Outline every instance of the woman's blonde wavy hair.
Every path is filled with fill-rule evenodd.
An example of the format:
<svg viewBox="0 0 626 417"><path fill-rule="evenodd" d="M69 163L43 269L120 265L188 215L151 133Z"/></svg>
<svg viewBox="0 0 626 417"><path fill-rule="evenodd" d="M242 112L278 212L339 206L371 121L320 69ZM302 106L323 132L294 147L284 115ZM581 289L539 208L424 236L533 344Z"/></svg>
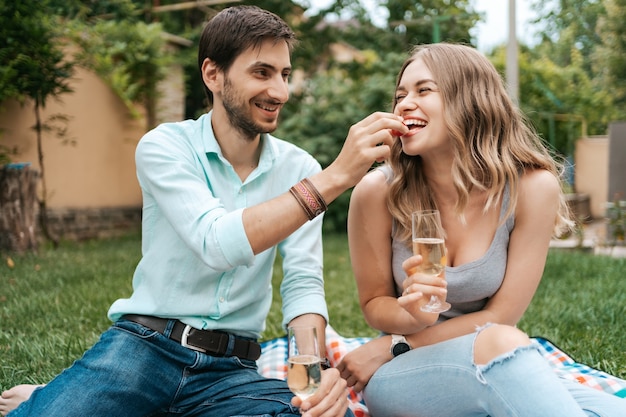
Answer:
<svg viewBox="0 0 626 417"><path fill-rule="evenodd" d="M501 77L489 60L474 48L458 44L439 43L416 46L402 67L397 77L396 90L403 74L409 64L418 59L422 60L432 74L442 97L445 121L454 153L454 158L451 169L458 198L455 209L461 220L472 189L476 188L487 192L486 212L498 204L508 183L510 190L510 203L505 218L512 214L516 207L520 175L527 168L548 170L560 179L563 172L563 166L546 147L508 95ZM389 161L393 174L387 202L391 214L397 223L396 238L406 242L410 241L411 213L418 209L437 209L427 178L423 175L421 156L409 156L403 153L401 140L394 143ZM562 194L554 232L557 236L572 226L569 211ZM395 97L392 105L394 109L397 103Z"/></svg>

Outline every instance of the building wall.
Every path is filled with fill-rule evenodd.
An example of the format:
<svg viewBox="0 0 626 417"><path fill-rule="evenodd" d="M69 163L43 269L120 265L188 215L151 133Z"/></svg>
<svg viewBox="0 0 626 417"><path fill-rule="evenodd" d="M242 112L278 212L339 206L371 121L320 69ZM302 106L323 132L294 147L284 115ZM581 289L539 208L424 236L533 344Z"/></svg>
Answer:
<svg viewBox="0 0 626 417"><path fill-rule="evenodd" d="M44 132L42 139L43 163L48 198L47 203L50 230L55 237L80 240L118 234L140 226L141 210L141 193L135 175L134 152L136 144L145 131L143 119L133 118L122 101L100 78L90 71L79 68L71 85L75 92L62 95L59 100L49 99L42 114L43 122L56 113L69 116L67 139L71 139L74 145L69 144L52 134ZM3 130L1 139L3 145L17 150L19 154L10 156L14 162L29 162L32 168L42 172L38 159L36 133L31 128L35 123L33 104L28 100L23 107L17 102L8 101L2 104L0 110L0 126ZM40 179L38 195L42 196L42 183Z"/></svg>
<svg viewBox="0 0 626 417"><path fill-rule="evenodd" d="M70 85L75 92L62 95L59 100L49 99L42 114L43 121L56 114L63 114L70 117L67 137L74 145L69 144L49 133L45 133L42 140L44 173L47 187L47 204L51 230L61 238L80 239L107 236L140 226L142 198L135 171L134 154L136 145L147 129L144 117L134 118L120 98L94 73L78 67L75 76ZM0 102L0 144L8 148L17 150L17 155L11 155L12 162L26 162L31 164L31 168L42 171L38 160L36 132L31 128L35 123L33 104L29 100L23 106L14 101ZM159 122L181 120L184 116L184 85L182 69L177 66L172 68L166 80L160 87L162 96L157 104L157 118ZM43 193L39 182L39 196Z"/></svg>
<svg viewBox="0 0 626 417"><path fill-rule="evenodd" d="M47 204L50 209L70 207L81 208L141 205L141 194L135 177L134 154L136 143L145 131L143 120L132 118L126 107L116 94L94 73L79 68L71 85L75 92L62 95L59 102L49 98L41 117L44 121L54 114L65 114L71 118L68 124L68 137L75 141L75 145L68 144L51 134L45 132L42 141L44 173L48 192ZM28 100L23 107L11 101L2 104L0 111L0 126L4 131L1 139L3 144L18 151L18 155L12 156L13 162L30 162L32 167L41 171L38 159L36 133L31 128L35 123L33 104Z"/></svg>
<svg viewBox="0 0 626 417"><path fill-rule="evenodd" d="M608 184L608 165L609 151L608 153L609 140L607 136L594 136L592 137L581 138L576 141L575 153L574 157L575 163L575 191L580 194L587 194L589 197L590 210L592 218L599 219L604 218L607 200Z"/></svg>

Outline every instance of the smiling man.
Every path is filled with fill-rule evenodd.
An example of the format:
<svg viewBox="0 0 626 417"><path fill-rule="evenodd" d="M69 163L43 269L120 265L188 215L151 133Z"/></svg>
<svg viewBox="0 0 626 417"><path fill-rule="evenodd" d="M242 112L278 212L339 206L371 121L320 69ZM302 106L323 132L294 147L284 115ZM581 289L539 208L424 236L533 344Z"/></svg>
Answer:
<svg viewBox="0 0 626 417"><path fill-rule="evenodd" d="M276 129L280 110L288 98L288 82L291 71L290 54L295 41L293 31L276 15L250 5L225 9L205 25L199 47L199 67L212 110L195 120L163 124L143 136L136 149L137 176L143 193L142 257L134 273L132 295L114 302L107 315L114 322L97 343L79 360L44 387L29 386L35 391L8 416L84 417L115 416L300 416L352 416L347 407L346 384L336 369L324 370L318 392L303 402L291 394L285 381L263 378L257 371L258 343L271 303L272 268L277 251L282 255L284 276L281 285L283 324L314 324L319 330L320 346L324 346L324 330L328 317L324 294L321 231L322 214L331 201L358 182L374 162L388 157L393 138L390 131L408 132L400 117L387 113L376 113L352 126L338 158L325 170L306 152L269 134ZM3 398L12 397L9 389Z"/></svg>

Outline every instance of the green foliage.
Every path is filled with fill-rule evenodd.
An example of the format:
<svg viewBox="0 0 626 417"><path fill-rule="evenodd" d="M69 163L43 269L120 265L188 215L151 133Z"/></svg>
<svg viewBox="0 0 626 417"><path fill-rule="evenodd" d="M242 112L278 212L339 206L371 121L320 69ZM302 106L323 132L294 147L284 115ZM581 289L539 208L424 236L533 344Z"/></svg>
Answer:
<svg viewBox="0 0 626 417"><path fill-rule="evenodd" d="M596 70L600 75L600 79L603 84L608 87L616 109L617 117L613 120L626 120L626 24L624 18L626 14L626 0L607 0L604 2L607 11L606 16L599 28L600 37L603 41L602 46L596 49L593 60L596 64Z"/></svg>
<svg viewBox="0 0 626 417"><path fill-rule="evenodd" d="M93 24L87 24L73 20L69 33L76 44L80 46L80 52L77 57L82 64L92 69L105 80L128 107L132 111L137 114L133 104L140 102L150 111L154 111L153 107L158 94L157 85L164 78L168 63L172 61L172 57L165 53L165 40L162 35L162 29L159 23L147 24L141 22L104 20L100 20Z"/></svg>
<svg viewBox="0 0 626 417"><path fill-rule="evenodd" d="M588 134L601 134L605 132L612 113L610 96L604 91L598 89L595 82L582 67L582 56L577 49L571 47L572 63L566 67L562 67L553 61L548 54L543 54L541 46L534 50L522 47L518 56L520 80L520 106L549 145L563 156L573 156L575 140ZM506 47L499 47L494 50L490 58L501 74L505 73L506 57Z"/></svg>
<svg viewBox="0 0 626 417"><path fill-rule="evenodd" d="M550 61L555 68L560 68L568 82L554 87L558 92L562 103L587 121L589 135L603 135L607 133L608 124L612 121L626 119L626 77L624 69L626 50L626 21L622 18L626 12L626 2L622 0L535 0L534 4L540 18L542 42L533 49L533 61Z"/></svg>
<svg viewBox="0 0 626 417"><path fill-rule="evenodd" d="M106 18L121 21L119 20L138 19L137 6L132 0L48 0L50 13L56 15L60 16L67 20L71 20L92 21L96 19ZM146 4L142 0L141 4Z"/></svg>
<svg viewBox="0 0 626 417"><path fill-rule="evenodd" d="M0 50L0 102L12 98L23 102L27 99L31 99L43 108L48 98L71 92L69 81L73 74L73 64L65 59L62 39L58 30L60 25L56 17L45 14L46 2L38 0L24 0L12 2L1 2L0 7L0 39L3 39L3 46Z"/></svg>
<svg viewBox="0 0 626 417"><path fill-rule="evenodd" d="M455 2L436 0L424 0L417 2L413 0L387 0L386 5L389 11L389 22L394 31L403 38L404 49L416 44L444 41L472 44L472 40L469 31L479 20L481 16L472 10L471 3L467 0L453 1Z"/></svg>

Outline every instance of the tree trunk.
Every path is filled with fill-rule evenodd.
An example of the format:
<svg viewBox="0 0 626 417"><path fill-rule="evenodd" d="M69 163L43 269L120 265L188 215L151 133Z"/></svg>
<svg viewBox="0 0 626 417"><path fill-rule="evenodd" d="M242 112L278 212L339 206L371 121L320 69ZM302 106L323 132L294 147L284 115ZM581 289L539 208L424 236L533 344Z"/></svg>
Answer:
<svg viewBox="0 0 626 417"><path fill-rule="evenodd" d="M23 252L28 250L35 251L38 245L36 237L36 217L35 213L37 198L36 194L39 177L38 171L25 164L8 164L0 168L0 251Z"/></svg>
<svg viewBox="0 0 626 417"><path fill-rule="evenodd" d="M44 126L41 121L41 110L43 107L39 99L36 99L34 109L36 121L35 129L37 134L37 146L39 162L42 194L39 203L39 223L43 234L48 240L52 242L54 249L58 248L59 244L59 239L52 235L50 231L48 222L47 201L48 196L44 166L44 159L42 137Z"/></svg>

